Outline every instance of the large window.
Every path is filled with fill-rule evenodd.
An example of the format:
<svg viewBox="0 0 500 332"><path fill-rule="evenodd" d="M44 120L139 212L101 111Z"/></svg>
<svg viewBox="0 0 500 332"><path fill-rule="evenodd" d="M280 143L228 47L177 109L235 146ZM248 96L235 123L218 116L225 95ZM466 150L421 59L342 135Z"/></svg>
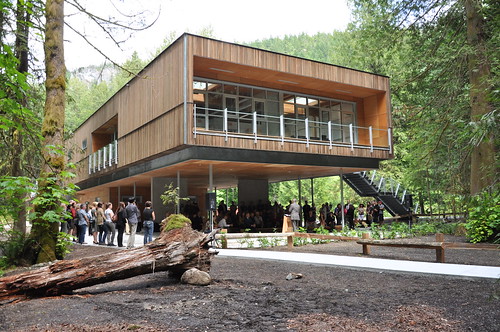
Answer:
<svg viewBox="0 0 500 332"><path fill-rule="evenodd" d="M351 102L270 89L226 82L220 82L196 77L193 83L193 101L197 108L196 126L200 129L219 131L224 130L224 109L227 109L227 131L244 134L253 134L254 111L256 115L256 129L258 135L275 136L280 136L280 116L283 115L284 121L284 136L293 138L304 139L307 135L312 140L321 140L326 141L330 139L337 142L351 142L349 123L356 126L356 112L355 103ZM353 139L356 140L356 133L353 131ZM329 134L329 123L331 130Z"/></svg>

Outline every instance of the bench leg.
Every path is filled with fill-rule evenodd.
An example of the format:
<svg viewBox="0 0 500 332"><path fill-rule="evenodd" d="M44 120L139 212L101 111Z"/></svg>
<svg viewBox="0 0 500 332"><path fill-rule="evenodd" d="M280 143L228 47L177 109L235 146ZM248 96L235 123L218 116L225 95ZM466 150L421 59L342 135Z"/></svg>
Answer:
<svg viewBox="0 0 500 332"><path fill-rule="evenodd" d="M445 263L445 249L443 248L436 248L436 261L440 263Z"/></svg>
<svg viewBox="0 0 500 332"><path fill-rule="evenodd" d="M289 250L293 249L293 236L288 236L287 239L287 245L288 249L291 249Z"/></svg>
<svg viewBox="0 0 500 332"><path fill-rule="evenodd" d="M366 244L362 244L363 250L363 255L370 255L370 246Z"/></svg>

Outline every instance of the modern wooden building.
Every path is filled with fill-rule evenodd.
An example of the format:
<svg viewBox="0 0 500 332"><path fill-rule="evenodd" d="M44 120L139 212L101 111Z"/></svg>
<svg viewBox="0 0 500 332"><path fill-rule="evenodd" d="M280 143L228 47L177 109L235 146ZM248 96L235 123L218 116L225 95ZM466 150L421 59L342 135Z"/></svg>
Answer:
<svg viewBox="0 0 500 332"><path fill-rule="evenodd" d="M181 195L195 197L203 209L207 190L214 188L238 187L240 200L250 201L267 200L268 182L326 176L378 168L380 161L392 158L391 113L389 77L188 34L184 34L150 63L81 125L67 143L75 152L72 157L78 166L76 181L80 201L110 201L114 203L133 195L141 201L151 200L161 216L160 195L168 182L180 187Z"/></svg>

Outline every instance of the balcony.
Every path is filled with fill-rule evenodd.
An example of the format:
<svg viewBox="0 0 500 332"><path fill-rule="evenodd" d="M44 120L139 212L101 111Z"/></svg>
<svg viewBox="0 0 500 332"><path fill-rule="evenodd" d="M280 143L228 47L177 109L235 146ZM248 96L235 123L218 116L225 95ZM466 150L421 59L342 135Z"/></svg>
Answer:
<svg viewBox="0 0 500 332"><path fill-rule="evenodd" d="M111 143L107 145L93 153L89 155L88 160L88 174L92 174L100 171L110 167L114 165L118 164L118 141L116 140Z"/></svg>
<svg viewBox="0 0 500 332"><path fill-rule="evenodd" d="M376 150L387 151L392 154L392 136L391 128L386 129L358 126L351 124L341 124L330 121L326 122L314 121L307 118L303 119L294 118L283 115L275 116L259 114L255 112L250 113L244 112L206 108L194 106L193 112L195 125L193 131L194 139L197 135L222 136L226 142L231 138L240 138L253 140L256 145L258 141L277 141L283 144L288 142L303 144L307 147L313 145L335 147L347 147L354 151L354 149L366 149L372 152Z"/></svg>

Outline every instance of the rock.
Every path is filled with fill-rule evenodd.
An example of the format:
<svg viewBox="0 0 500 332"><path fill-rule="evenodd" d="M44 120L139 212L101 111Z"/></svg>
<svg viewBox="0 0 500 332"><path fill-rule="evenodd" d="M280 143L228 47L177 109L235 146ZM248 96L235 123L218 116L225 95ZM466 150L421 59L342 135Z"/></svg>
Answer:
<svg viewBox="0 0 500 332"><path fill-rule="evenodd" d="M303 275L299 273L290 273L286 276L286 280L299 279L303 277Z"/></svg>
<svg viewBox="0 0 500 332"><path fill-rule="evenodd" d="M207 272L201 271L196 268L192 268L186 271L185 271L181 277L181 282L187 284L205 286L210 284L212 279L211 278L211 277Z"/></svg>

